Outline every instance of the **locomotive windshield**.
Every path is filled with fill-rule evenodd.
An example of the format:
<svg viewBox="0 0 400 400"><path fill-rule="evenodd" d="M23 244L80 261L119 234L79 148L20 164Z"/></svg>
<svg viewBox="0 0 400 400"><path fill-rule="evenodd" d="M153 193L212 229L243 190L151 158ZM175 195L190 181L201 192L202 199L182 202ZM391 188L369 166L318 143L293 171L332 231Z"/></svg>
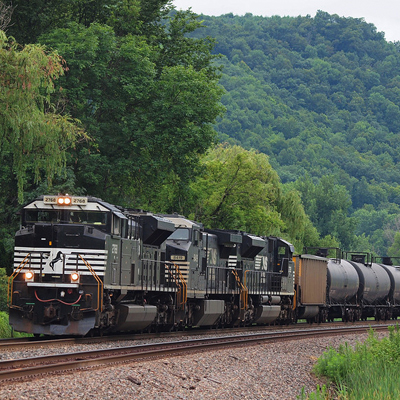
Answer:
<svg viewBox="0 0 400 400"><path fill-rule="evenodd" d="M39 222L45 222L56 223L60 221L60 213L59 211L47 210L26 210L25 213L25 221L27 224L31 224Z"/></svg>
<svg viewBox="0 0 400 400"><path fill-rule="evenodd" d="M106 225L107 223L108 213L104 212L88 211L81 211L59 210L25 210L24 217L24 223L28 225L36 223L74 223L96 225Z"/></svg>

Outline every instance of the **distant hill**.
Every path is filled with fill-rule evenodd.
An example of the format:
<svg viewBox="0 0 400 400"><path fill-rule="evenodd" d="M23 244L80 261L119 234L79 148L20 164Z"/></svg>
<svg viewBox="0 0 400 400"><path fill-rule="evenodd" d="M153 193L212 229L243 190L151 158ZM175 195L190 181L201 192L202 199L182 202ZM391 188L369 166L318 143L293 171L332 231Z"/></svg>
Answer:
<svg viewBox="0 0 400 400"><path fill-rule="evenodd" d="M223 74L221 83L227 91L222 100L228 111L216 126L221 139L249 148L254 148L269 155L271 164L277 171L283 183L290 183L309 175L316 184L322 176L330 175L335 182L346 187L352 202L350 212L358 221L356 233L368 236L375 250L384 251L388 244L382 238L388 225L396 219L400 212L400 106L400 43L388 43L374 25L367 23L362 19L344 18L319 11L315 17L261 17L250 14L241 17L229 14L218 17L200 16L206 28L196 31L197 36L209 35L218 41L214 51L222 55ZM380 220L371 226L370 220Z"/></svg>

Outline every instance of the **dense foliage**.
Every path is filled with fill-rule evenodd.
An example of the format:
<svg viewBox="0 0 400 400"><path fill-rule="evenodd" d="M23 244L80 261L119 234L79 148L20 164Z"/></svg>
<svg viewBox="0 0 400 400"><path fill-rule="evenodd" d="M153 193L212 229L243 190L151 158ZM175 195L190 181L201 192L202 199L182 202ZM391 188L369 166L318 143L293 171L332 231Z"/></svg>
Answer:
<svg viewBox="0 0 400 400"><path fill-rule="evenodd" d="M61 115L55 111L50 96L54 90L54 81L62 75L65 69L63 61L57 53L48 51L42 46L34 44L21 48L11 37L7 38L3 31L0 31L0 186L0 255L0 266L10 266L13 236L16 226L15 210L23 199L24 191L33 185L37 186L42 177L46 177L48 183L65 168L68 149L87 137L74 121L67 114Z"/></svg>
<svg viewBox="0 0 400 400"><path fill-rule="evenodd" d="M190 11L175 11L169 0L69 0L61 3L53 0L14 1L0 17L7 36L2 32L0 83L0 139L0 187L0 265L10 269L14 232L17 226L15 214L23 197L28 200L44 192L94 195L116 204L162 212L178 211L214 227L242 229L261 234L278 234L295 243L298 251L305 245L324 244L397 255L400 236L396 233L400 212L399 132L400 128L400 85L398 44L388 43L374 26L360 19L342 18L319 11L315 17L290 18L243 16L200 17L206 26ZM231 144L215 147L219 140Z"/></svg>
<svg viewBox="0 0 400 400"><path fill-rule="evenodd" d="M313 226L305 212L298 191L294 190L283 191L278 175L271 166L266 155L255 151L247 151L238 146L231 146L224 144L213 149L202 159L201 172L198 178L192 183L183 212L195 220L202 221L207 227L227 229L239 229L259 235L271 235L282 236L289 240L299 249L306 245L310 246L325 243L332 246L336 244L331 238L327 237L321 242L317 231Z"/></svg>
<svg viewBox="0 0 400 400"><path fill-rule="evenodd" d="M91 194L117 204L161 211L176 209L177 202L195 176L201 155L216 142L216 133L212 125L224 109L220 102L222 90L218 85L218 67L212 64L213 39L190 39L185 36L201 25L192 12L173 12L168 0L90 1L73 0L64 2L46 1L25 2L16 0L13 4L14 10L7 32L9 39L1 32L4 39L3 54L15 53L16 63L5 59L7 76L1 68L0 78L6 101L0 103L0 118L6 121L0 128L1 185L0 202L5 213L1 215L0 265L11 266L12 238L17 226L14 214L23 198L28 201L39 193L63 191L72 194ZM76 137L67 128L79 122L85 133L86 142L76 143ZM162 186L171 186L167 203L159 193ZM53 178L56 173L55 179L39 181L41 177Z"/></svg>
<svg viewBox="0 0 400 400"><path fill-rule="evenodd" d="M24 333L18 332L13 331L8 321L8 314L5 312L0 311L0 339L4 339L14 337L25 337L32 336L32 335Z"/></svg>
<svg viewBox="0 0 400 400"><path fill-rule="evenodd" d="M0 312L2 311L6 311L7 309L7 291L8 277L7 277L5 268L0 268Z"/></svg>
<svg viewBox="0 0 400 400"><path fill-rule="evenodd" d="M220 62L224 67L221 83L227 91L222 100L228 111L216 126L221 138L248 148L254 148L268 155L271 164L284 183L299 181L296 186L301 192L306 211L321 233L329 232L338 237L345 248L354 247L363 236L362 243L383 255L391 243L386 232L399 213L400 195L400 107L399 43L388 43L372 24L356 18L343 18L320 11L313 17L260 17L249 14L242 17L229 14L218 17L201 16L207 28L196 33L197 37L206 34L216 38L215 52L224 55ZM331 185L324 198L322 192L327 185ZM340 206L328 205L334 202L342 202ZM338 211L329 215L332 206ZM332 200L329 196L341 197Z"/></svg>

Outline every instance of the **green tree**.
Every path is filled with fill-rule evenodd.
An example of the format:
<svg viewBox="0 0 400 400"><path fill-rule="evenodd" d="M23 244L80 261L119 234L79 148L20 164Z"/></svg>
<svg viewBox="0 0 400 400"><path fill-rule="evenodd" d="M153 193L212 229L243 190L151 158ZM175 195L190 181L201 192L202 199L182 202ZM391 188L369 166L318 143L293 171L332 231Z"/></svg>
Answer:
<svg viewBox="0 0 400 400"><path fill-rule="evenodd" d="M80 148L73 156L76 160L73 166L79 186L84 187L89 193L103 197L107 192L107 199L120 204L153 209L157 205L161 186L169 183L176 189L175 202L194 176L199 157L213 144L216 135L212 125L224 109L219 101L223 91L217 84L217 67L211 65L211 42L207 40L187 39L186 33L200 26L193 14L179 12L170 18L163 30L159 32L159 40L138 35L117 36L113 28L95 22L87 27L73 22L66 27L41 36L40 40L59 51L68 62L69 71L60 83L68 100L66 108L74 117L79 118L95 141L96 148L89 152L86 148Z"/></svg>
<svg viewBox="0 0 400 400"><path fill-rule="evenodd" d="M304 246L317 246L320 240L318 231L313 225L304 210L300 194L297 190L291 189L288 191L283 189L283 193L278 204L278 209L280 213L281 217L285 224L285 228L282 232L288 240L292 242L295 246L297 251L301 252Z"/></svg>
<svg viewBox="0 0 400 400"><path fill-rule="evenodd" d="M92 23L99 23L114 27L118 35L124 36L129 33L134 34L142 33L150 37L157 37L160 26L157 22L171 10L170 0L91 0L87 1L79 0L71 0L60 2L56 0L36 0L32 2L27 2L23 0L14 0L13 5L15 9L13 14L12 23L9 29L9 34L13 36L22 44L36 43L40 36L58 28L63 28L72 21L87 27Z"/></svg>
<svg viewBox="0 0 400 400"><path fill-rule="evenodd" d="M400 257L400 232L396 232L394 235L394 239L392 244L391 245L388 249L388 256L393 257Z"/></svg>
<svg viewBox="0 0 400 400"><path fill-rule="evenodd" d="M77 141L86 137L74 121L53 111L50 96L54 89L54 81L64 73L63 61L56 52L46 52L44 47L36 45L28 45L21 49L17 45L12 38L7 38L4 32L0 31L0 63L2 67L0 71L0 159L2 163L11 162L17 181L19 202L23 201L23 192L28 170L32 171L36 181L40 180L43 171L49 181L65 167L67 150L75 145Z"/></svg>
<svg viewBox="0 0 400 400"><path fill-rule="evenodd" d="M280 218L276 208L276 202L280 194L279 179L276 173L270 166L266 157L254 151L247 151L237 146L230 147L223 145L219 145L208 153L202 162L204 173L192 186L195 193L196 202L194 218L213 228L240 229L257 234L279 233L284 224Z"/></svg>
<svg viewBox="0 0 400 400"><path fill-rule="evenodd" d="M319 238L318 234L305 213L298 192L292 189L282 194L282 187L278 176L271 166L266 156L253 150L248 151L238 146L230 146L226 144L218 146L207 154L202 160L202 174L192 185L192 202L187 207L187 211L195 209L191 217L202 222L208 227L215 228L238 229L260 235L279 235L294 243L299 252L304 245L315 245Z"/></svg>
<svg viewBox="0 0 400 400"><path fill-rule="evenodd" d="M24 190L32 190L43 177L48 185L65 170L69 150L79 142L88 138L75 121L68 117L60 115L50 100L50 96L54 89L54 81L64 73L64 62L57 53L47 51L44 46L32 45L21 47L11 38L7 38L3 31L0 31L0 187L0 257L0 267L6 268L8 273L11 271L14 233L18 227L18 221L15 214L24 198Z"/></svg>
<svg viewBox="0 0 400 400"><path fill-rule="evenodd" d="M356 226L356 219L348 216L351 200L347 189L343 186L335 183L335 178L332 176L324 176L317 185L312 184L310 177L297 181L295 186L300 192L306 212L322 237L330 235L338 239L341 245L344 249L351 249L352 243L355 238L354 234Z"/></svg>

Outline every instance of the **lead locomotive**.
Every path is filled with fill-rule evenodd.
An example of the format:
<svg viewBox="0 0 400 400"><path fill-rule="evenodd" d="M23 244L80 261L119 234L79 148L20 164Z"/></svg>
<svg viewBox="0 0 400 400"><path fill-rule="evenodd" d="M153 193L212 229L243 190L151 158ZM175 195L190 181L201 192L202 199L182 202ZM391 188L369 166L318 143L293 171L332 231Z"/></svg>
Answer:
<svg viewBox="0 0 400 400"><path fill-rule="evenodd" d="M42 196L26 205L21 212L21 227L15 238L14 272L9 280L8 299L11 326L17 331L50 335L84 335L90 332L160 330L198 326L232 326L240 324L270 323L276 320L291 322L295 320L293 245L275 237L259 237L239 231L207 230L200 224L178 215L161 216L136 210L126 210L93 197L58 196Z"/></svg>

